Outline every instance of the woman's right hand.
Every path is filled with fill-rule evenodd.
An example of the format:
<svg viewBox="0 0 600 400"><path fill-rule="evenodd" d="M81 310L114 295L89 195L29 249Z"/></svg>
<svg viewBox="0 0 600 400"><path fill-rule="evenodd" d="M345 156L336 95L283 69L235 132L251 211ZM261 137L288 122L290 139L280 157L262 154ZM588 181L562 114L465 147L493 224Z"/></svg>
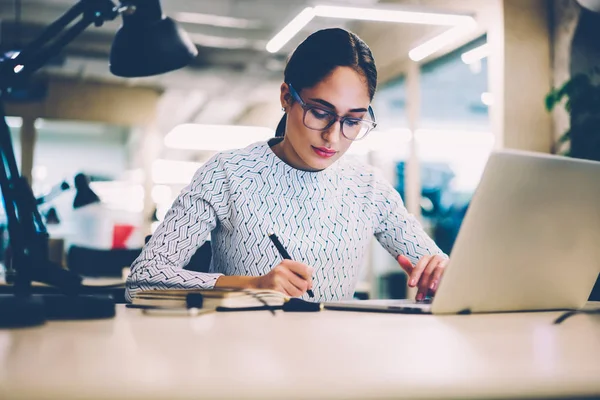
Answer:
<svg viewBox="0 0 600 400"><path fill-rule="evenodd" d="M265 275L254 278L254 287L258 289L268 289L278 291L292 297L300 297L313 287L312 276L314 269L306 264L291 260L284 260L270 271Z"/></svg>

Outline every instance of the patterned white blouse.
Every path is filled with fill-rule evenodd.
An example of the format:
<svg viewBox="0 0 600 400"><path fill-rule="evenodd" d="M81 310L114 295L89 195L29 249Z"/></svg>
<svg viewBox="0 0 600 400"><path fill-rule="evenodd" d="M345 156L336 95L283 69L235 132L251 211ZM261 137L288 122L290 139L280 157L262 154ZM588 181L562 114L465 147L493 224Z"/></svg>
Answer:
<svg viewBox="0 0 600 400"><path fill-rule="evenodd" d="M312 172L295 169L278 158L270 147L278 138L267 142L260 142L242 149L223 152L214 156L197 171L192 181L179 195L148 243L133 264L127 282L126 298L130 301L134 292L145 289L188 288L212 288L221 275L257 276L266 274L282 260L267 234L275 232L292 257L315 268L313 278L315 301L326 301L352 298L363 261L373 235L393 257L403 254L415 263L424 255L439 254L445 256L424 231L418 221L408 213L398 192L369 166L344 156L324 171ZM197 249L204 243L210 233L212 256L209 273L200 273L183 269Z"/></svg>

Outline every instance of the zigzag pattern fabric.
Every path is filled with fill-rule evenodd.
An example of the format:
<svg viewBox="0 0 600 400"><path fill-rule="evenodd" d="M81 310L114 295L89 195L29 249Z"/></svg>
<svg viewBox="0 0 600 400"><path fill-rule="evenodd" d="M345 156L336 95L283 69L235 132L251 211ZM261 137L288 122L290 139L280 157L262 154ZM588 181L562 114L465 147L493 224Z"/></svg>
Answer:
<svg viewBox="0 0 600 400"><path fill-rule="evenodd" d="M191 183L182 191L142 252L132 265L127 282L126 298L130 301L136 291L150 289L185 288L212 288L221 275L259 276L267 273L282 260L267 234L276 233L292 258L315 268L313 277L315 301L352 299L364 259L374 235L393 257L405 254L414 264L424 255L438 254L444 255L413 217L409 215L398 192L369 166L344 157L322 172L311 172L294 169L276 156L270 148L278 138L267 142L260 142L243 149L222 152L213 157L197 171ZM209 274L183 270L194 253L211 235L212 257Z"/></svg>

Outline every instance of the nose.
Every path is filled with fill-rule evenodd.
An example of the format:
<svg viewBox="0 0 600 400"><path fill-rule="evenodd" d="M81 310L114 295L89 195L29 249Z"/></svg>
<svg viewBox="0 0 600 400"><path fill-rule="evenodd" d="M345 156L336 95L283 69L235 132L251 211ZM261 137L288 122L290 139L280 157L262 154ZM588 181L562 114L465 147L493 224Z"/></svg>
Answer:
<svg viewBox="0 0 600 400"><path fill-rule="evenodd" d="M330 128L322 132L322 138L329 144L334 145L338 143L340 141L342 133L341 131L342 127L341 123L337 120Z"/></svg>

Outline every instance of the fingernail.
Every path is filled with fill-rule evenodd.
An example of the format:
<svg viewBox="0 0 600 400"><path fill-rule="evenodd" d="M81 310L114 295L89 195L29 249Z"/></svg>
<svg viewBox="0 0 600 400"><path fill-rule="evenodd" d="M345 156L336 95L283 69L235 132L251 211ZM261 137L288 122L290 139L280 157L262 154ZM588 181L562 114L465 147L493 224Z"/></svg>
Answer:
<svg viewBox="0 0 600 400"><path fill-rule="evenodd" d="M422 293L418 293L416 297L417 302L418 301L421 301L423 299L423 295Z"/></svg>
<svg viewBox="0 0 600 400"><path fill-rule="evenodd" d="M416 278L415 280L414 278L410 280L409 285L411 286L415 286L416 284Z"/></svg>
<svg viewBox="0 0 600 400"><path fill-rule="evenodd" d="M430 289L432 290L436 290L435 289L437 285L437 281L433 281L431 285L430 284Z"/></svg>

